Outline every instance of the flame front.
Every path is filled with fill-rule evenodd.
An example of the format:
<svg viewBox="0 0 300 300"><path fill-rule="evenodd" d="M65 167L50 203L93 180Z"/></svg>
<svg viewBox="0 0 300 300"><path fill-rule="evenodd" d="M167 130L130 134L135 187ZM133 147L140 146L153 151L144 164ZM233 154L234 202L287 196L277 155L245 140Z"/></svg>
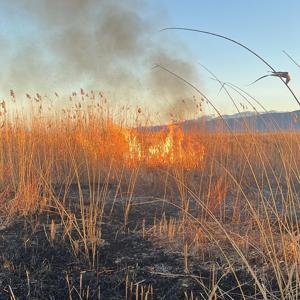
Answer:
<svg viewBox="0 0 300 300"><path fill-rule="evenodd" d="M94 128L94 131L90 127L88 135L83 129L79 130L76 136L77 144L87 152L91 153L90 157L94 157L95 160L107 162L112 160L116 163L124 163L130 166L139 165L144 165L148 167L157 167L180 166L186 169L192 169L200 166L203 161L205 150L204 146L199 141L199 137L194 135L190 132L184 132L178 125L172 124L161 130L156 132L144 130L130 129L118 126L112 123L108 123L104 128Z"/></svg>
<svg viewBox="0 0 300 300"><path fill-rule="evenodd" d="M204 146L191 141L190 134L186 133L178 126L174 124L167 126L167 130L162 130L158 132L145 134L135 131L127 132L125 136L129 146L129 157L132 163L144 162L147 166L160 167L171 165L180 165L183 167L188 169L196 167L203 161L204 153Z"/></svg>

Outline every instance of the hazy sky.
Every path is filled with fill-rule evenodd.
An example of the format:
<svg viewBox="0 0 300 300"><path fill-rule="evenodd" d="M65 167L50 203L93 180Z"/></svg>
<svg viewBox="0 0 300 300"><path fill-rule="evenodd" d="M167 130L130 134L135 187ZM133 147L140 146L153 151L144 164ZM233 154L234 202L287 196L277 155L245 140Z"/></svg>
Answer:
<svg viewBox="0 0 300 300"><path fill-rule="evenodd" d="M225 35L243 43L257 52L273 65L275 69L290 72L292 77L290 85L300 97L300 70L281 51L286 50L296 61L300 62L299 16L300 6L300 1L257 0L245 1L236 0L220 1L216 0L204 1L171 1L154 1L159 5L163 5L168 12L171 25L200 29ZM191 48L199 61L210 69L224 81L230 81L248 89L251 93L259 98L269 109L283 110L298 109L298 105L292 98L286 89L277 78L267 78L249 87L245 86L269 70L253 56L237 46L216 38L195 33L180 32L180 36ZM215 84L210 82L206 73L202 71L202 77L209 94L214 95L214 88Z"/></svg>
<svg viewBox="0 0 300 300"><path fill-rule="evenodd" d="M141 104L155 106L160 97L173 98L184 88L157 75L151 76L153 64L158 63L164 64L193 82L210 97L224 113L235 112L223 92L217 96L218 84L211 80L209 75L198 63L200 62L213 71L221 80L229 81L246 89L263 103L270 110L289 110L298 109L298 105L281 82L276 78L269 77L249 87L247 85L262 75L267 74L268 68L243 49L226 41L196 33L184 32L159 32L160 28L172 26L187 27L209 31L225 35L243 43L257 52L280 71L289 71L292 76L291 87L300 98L300 70L282 53L282 49L290 53L300 63L299 16L300 2L296 0L285 1L257 0L246 1L236 0L184 1L156 0L148 1L61 0L28 0L12 1L0 0L0 56L1 68L0 81L1 97L8 95L10 88L19 89L20 93L44 90L70 91L79 87L96 88L95 82L104 89L113 90L112 95L120 95L128 87L127 97L137 99ZM105 46L93 39L104 35ZM194 91L184 91L182 96L186 96ZM118 44L124 36L127 43ZM134 34L130 35L125 31L133 29ZM112 50L115 56L108 56ZM113 40L108 35L115 35ZM115 14L114 6L118 7ZM62 2L69 3L63 6ZM175 102L169 106L175 106Z"/></svg>

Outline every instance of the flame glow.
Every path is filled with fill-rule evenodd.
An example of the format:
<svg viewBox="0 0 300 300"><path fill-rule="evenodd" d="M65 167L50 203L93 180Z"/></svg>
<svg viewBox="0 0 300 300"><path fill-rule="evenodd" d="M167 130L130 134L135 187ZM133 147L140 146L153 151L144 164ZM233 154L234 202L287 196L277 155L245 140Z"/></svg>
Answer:
<svg viewBox="0 0 300 300"><path fill-rule="evenodd" d="M97 128L93 130L89 129L89 133L78 131L76 141L84 150L90 154L98 161L111 161L112 158L116 163L124 163L130 166L143 165L149 167L157 167L180 166L186 169L192 169L201 166L203 161L205 150L198 137L189 132L184 132L178 125L172 124L159 131L152 131L123 128L112 123L108 123L107 127L101 129Z"/></svg>
<svg viewBox="0 0 300 300"><path fill-rule="evenodd" d="M149 166L156 167L160 167L174 165L180 165L185 168L189 169L198 166L203 161L204 151L204 146L200 145L191 140L189 132L186 134L179 126L171 124L167 128L167 130L162 130L158 132L148 134L131 131L126 133L125 137L128 143L129 149L129 157L132 163L142 162Z"/></svg>

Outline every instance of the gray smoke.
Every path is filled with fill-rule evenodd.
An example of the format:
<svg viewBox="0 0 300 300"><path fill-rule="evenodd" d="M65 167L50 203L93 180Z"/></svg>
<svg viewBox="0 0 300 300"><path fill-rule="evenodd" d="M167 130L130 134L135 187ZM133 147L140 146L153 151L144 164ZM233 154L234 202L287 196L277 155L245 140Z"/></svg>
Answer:
<svg viewBox="0 0 300 300"><path fill-rule="evenodd" d="M1 62L3 69L0 76L0 87L2 91L9 91L12 87L18 93L22 93L38 91L43 92L63 91L69 93L82 87L86 89L100 89L114 93L114 101L126 101L134 96L139 95L142 103L147 104L167 114L171 112L183 118L185 111L194 108L190 100L193 93L191 89L164 71L157 69L152 70L152 66L158 63L163 65L193 82L198 82L198 77L193 62L187 59L188 49L176 39L173 33L170 39L165 39L168 34L158 32L167 17L161 12L147 17L148 5L146 1L88 0L21 0L9 5L10 12L17 15L21 12L25 21L34 26L30 34L26 34L12 45L4 50L0 46ZM0 38L1 45L9 42Z"/></svg>

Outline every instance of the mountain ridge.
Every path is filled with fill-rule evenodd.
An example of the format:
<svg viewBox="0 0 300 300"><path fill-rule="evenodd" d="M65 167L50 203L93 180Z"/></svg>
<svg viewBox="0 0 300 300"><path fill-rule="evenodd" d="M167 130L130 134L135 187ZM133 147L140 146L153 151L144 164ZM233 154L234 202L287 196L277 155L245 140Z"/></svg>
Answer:
<svg viewBox="0 0 300 300"><path fill-rule="evenodd" d="M175 124L185 130L195 129L213 132L220 131L230 132L228 131L239 132L250 131L264 132L268 132L300 130L300 110L294 110L296 111L284 112L273 111L267 112L256 112L250 111L238 113L230 115L224 115L215 117L209 116L205 116L195 119L175 122ZM168 127L168 125L156 125L158 126L143 127L142 130L158 131Z"/></svg>

